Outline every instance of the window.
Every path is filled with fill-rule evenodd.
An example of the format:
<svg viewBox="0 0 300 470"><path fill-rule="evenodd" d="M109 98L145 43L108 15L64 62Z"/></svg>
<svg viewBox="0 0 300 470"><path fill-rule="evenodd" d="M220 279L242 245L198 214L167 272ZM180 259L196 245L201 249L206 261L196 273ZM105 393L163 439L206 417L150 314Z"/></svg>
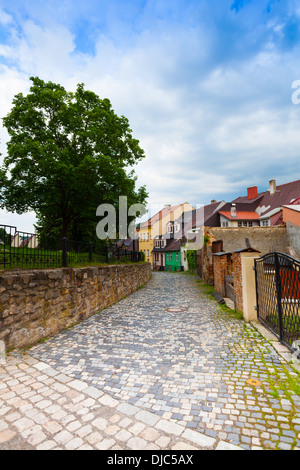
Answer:
<svg viewBox="0 0 300 470"><path fill-rule="evenodd" d="M239 221L238 224L239 227L251 227L253 226L253 222L251 221L247 221L249 222L245 221L243 222Z"/></svg>
<svg viewBox="0 0 300 470"><path fill-rule="evenodd" d="M161 246L163 249L164 245L164 240L162 240L161 242Z"/></svg>
<svg viewBox="0 0 300 470"><path fill-rule="evenodd" d="M170 261L172 261L172 253L170 253Z"/></svg>
<svg viewBox="0 0 300 470"><path fill-rule="evenodd" d="M149 250L147 250L147 257L149 257Z"/></svg>
<svg viewBox="0 0 300 470"><path fill-rule="evenodd" d="M228 227L228 222L222 222L221 226L224 227Z"/></svg>
<svg viewBox="0 0 300 470"><path fill-rule="evenodd" d="M149 241L149 232L147 232L147 241Z"/></svg>
<svg viewBox="0 0 300 470"><path fill-rule="evenodd" d="M267 218L266 220L262 220L260 224L262 226L269 226L269 221Z"/></svg>
<svg viewBox="0 0 300 470"><path fill-rule="evenodd" d="M177 263L179 259L179 254L177 252L176 254L176 259Z"/></svg>

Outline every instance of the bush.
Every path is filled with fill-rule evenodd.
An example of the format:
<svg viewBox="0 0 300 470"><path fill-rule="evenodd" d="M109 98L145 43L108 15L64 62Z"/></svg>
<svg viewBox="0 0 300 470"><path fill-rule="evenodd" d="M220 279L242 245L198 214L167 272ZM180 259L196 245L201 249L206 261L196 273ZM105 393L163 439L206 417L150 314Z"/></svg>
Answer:
<svg viewBox="0 0 300 470"><path fill-rule="evenodd" d="M187 253L188 269L191 271L196 271L197 267L197 254L196 250L192 251L189 251L188 249Z"/></svg>

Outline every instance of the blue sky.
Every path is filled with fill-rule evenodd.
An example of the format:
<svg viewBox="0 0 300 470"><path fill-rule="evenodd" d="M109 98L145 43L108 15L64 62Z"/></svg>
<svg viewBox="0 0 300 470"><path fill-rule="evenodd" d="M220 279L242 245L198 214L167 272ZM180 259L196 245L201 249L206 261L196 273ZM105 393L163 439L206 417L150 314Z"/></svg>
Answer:
<svg viewBox="0 0 300 470"><path fill-rule="evenodd" d="M0 78L1 118L9 111L13 96L20 92L26 93L30 85L29 76L36 75L45 80L56 81L72 91L81 82L100 96L109 98L115 111L129 118L134 137L139 139L147 158L136 167L139 185L146 184L150 194L149 202L160 205L187 201L193 204L205 204L214 199L230 201L235 197L246 194L247 186L258 185L259 190L266 190L270 179L276 179L278 184L299 179L300 129L300 106L292 103L292 83L300 78L300 6L298 0L135 0L128 2L117 0L50 0L43 2L32 0L0 0ZM19 217L1 212L1 219L27 229L35 218L31 215ZM7 135L0 125L0 151L5 154Z"/></svg>

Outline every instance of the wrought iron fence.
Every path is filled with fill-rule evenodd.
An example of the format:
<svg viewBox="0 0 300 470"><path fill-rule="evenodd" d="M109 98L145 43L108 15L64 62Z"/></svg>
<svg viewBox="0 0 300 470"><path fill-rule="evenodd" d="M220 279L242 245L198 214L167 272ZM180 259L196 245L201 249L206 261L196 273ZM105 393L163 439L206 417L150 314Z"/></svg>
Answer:
<svg viewBox="0 0 300 470"><path fill-rule="evenodd" d="M294 351L296 341L300 340L300 261L293 258L288 255L280 253L271 253L255 260L257 303L257 307L258 319L274 333L280 340L284 344Z"/></svg>
<svg viewBox="0 0 300 470"><path fill-rule="evenodd" d="M50 268L87 265L92 263L103 264L108 264L119 262L135 262L142 261L141 253L134 249L130 251L115 245L95 247L91 242L78 241L70 240L66 238L58 239L37 234L19 231L16 227L5 225L0 225L0 269L31 268Z"/></svg>

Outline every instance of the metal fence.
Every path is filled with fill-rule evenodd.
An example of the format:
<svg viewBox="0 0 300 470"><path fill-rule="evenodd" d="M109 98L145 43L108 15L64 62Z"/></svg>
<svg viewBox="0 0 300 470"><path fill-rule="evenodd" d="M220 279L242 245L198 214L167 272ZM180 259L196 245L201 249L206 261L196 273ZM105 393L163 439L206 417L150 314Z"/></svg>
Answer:
<svg viewBox="0 0 300 470"><path fill-rule="evenodd" d="M129 251L123 249L115 245L109 246L94 247L92 242L86 242L70 240L66 238L58 239L50 236L46 237L38 234L19 231L15 226L0 225L0 269L35 268L50 268L87 265L92 263L99 264L110 264L118 262L135 262L142 261L142 256L133 245L133 250Z"/></svg>
<svg viewBox="0 0 300 470"><path fill-rule="evenodd" d="M257 303L257 307L258 319L274 333L280 340L284 344L292 350L295 350L294 344L300 340L300 261L293 258L288 255L280 253L271 253L255 260Z"/></svg>

